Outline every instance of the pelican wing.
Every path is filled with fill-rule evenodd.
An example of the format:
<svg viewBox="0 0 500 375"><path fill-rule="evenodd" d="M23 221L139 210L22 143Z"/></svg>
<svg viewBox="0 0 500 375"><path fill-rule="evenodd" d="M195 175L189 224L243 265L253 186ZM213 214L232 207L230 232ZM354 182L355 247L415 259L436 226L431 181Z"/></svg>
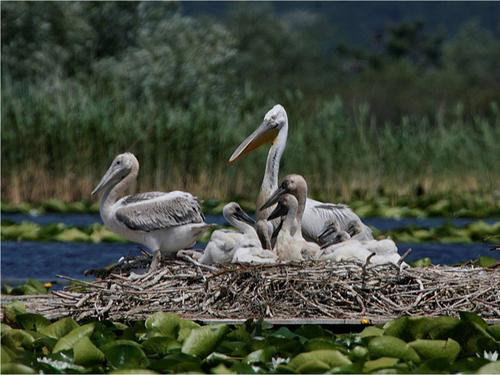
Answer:
<svg viewBox="0 0 500 375"><path fill-rule="evenodd" d="M163 193L155 192L139 194L126 197L122 200L121 205L116 211L116 218L130 229L148 232L194 223L202 223L204 218L197 198L188 193L175 191L177 192Z"/></svg>
<svg viewBox="0 0 500 375"><path fill-rule="evenodd" d="M353 220L361 220L347 205L341 204L335 204L319 202L312 199L307 199L304 215L302 221L302 231L305 239L309 241L316 241L319 235L324 229L325 222L333 220L337 222L339 225L340 230L347 230L348 223ZM370 228L363 224L363 230L364 238L369 239L373 238Z"/></svg>

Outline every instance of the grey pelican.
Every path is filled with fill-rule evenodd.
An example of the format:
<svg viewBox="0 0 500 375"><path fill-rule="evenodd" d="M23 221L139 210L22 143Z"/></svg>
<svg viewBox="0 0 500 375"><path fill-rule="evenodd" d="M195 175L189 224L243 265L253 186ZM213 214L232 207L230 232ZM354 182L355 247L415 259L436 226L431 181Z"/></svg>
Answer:
<svg viewBox="0 0 500 375"><path fill-rule="evenodd" d="M279 166L282 155L286 146L288 131L288 120L286 112L282 105L277 104L271 110L267 112L261 125L236 148L229 160L230 163L234 162L244 155L249 153L263 144L270 143L272 144L268 153L265 171L261 186L260 192L257 198L256 207L256 214L257 220L266 219L272 210L272 205L262 207L278 189ZM358 216L347 206L338 204L324 203L311 199L307 198L305 205L304 218L303 216L302 227L304 238L311 241L316 241L318 236L323 230L325 221L330 220L334 220L338 222L342 230L345 230L348 222L355 219L360 220ZM371 230L366 226L367 236L371 236Z"/></svg>
<svg viewBox="0 0 500 375"><path fill-rule="evenodd" d="M154 271L158 267L162 253L169 256L174 256L178 250L192 247L203 232L213 226L204 222L204 218L197 198L189 193L179 191L167 192L150 192L124 196L123 195L127 188L136 180L139 169L139 162L132 153L122 153L115 158L97 186L92 192L92 196L102 192L102 197L100 203L100 214L105 226L117 234L129 240L143 245L153 251L153 258L149 272Z"/></svg>
<svg viewBox="0 0 500 375"><path fill-rule="evenodd" d="M334 242L340 242L344 241L348 239L354 239L362 241L372 240L373 238L371 230L367 230L367 226L366 226L359 220L352 220L348 223L345 231L340 230L339 224L333 220L325 223L324 231L318 236L317 242L323 244L328 243L332 244L332 239Z"/></svg>
<svg viewBox="0 0 500 375"><path fill-rule="evenodd" d="M231 262L237 249L243 247L261 248L261 243L254 227L255 221L243 211L237 202L232 202L225 205L223 211L223 215L227 222L238 230L221 229L214 231L211 236L210 240L205 249L203 255L199 258L199 262L204 264L221 263L227 263Z"/></svg>
<svg viewBox="0 0 500 375"><path fill-rule="evenodd" d="M325 224L335 222L335 227L337 231L346 231L348 224L352 221L356 221L360 223L362 231L367 238L373 239L371 230L368 226L364 225L356 214L347 205L337 204L323 203L307 198L307 184L305 180L301 175L296 174L292 174L286 176L280 185L268 199L262 207L264 209L275 204L283 194L293 194L297 199L299 203L299 211L297 217L301 217L300 226L303 237L309 241L321 242L320 238L324 233Z"/></svg>

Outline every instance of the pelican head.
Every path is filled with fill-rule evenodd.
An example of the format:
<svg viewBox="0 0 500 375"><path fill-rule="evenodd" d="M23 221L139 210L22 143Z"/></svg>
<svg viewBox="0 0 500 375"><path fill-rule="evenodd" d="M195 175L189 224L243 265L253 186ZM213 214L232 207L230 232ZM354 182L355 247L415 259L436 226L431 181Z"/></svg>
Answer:
<svg viewBox="0 0 500 375"><path fill-rule="evenodd" d="M223 211L223 215L227 221L231 223L232 219L246 223L253 226L255 224L255 220L251 217L242 209L238 203L234 202L230 202L224 206Z"/></svg>
<svg viewBox="0 0 500 375"><path fill-rule="evenodd" d="M280 198L285 194L290 194L294 195L298 199L303 199L304 203L307 196L307 184L305 180L301 175L295 174L290 174L285 177L282 181L278 188L264 204L260 209L261 210L265 209L269 207L278 202Z"/></svg>
<svg viewBox="0 0 500 375"><path fill-rule="evenodd" d="M352 237L362 232L363 230L361 221L357 220L351 220L347 225L347 231L351 237Z"/></svg>
<svg viewBox="0 0 500 375"><path fill-rule="evenodd" d="M278 204L274 210L269 216L268 220L272 220L286 215L288 214L289 210L297 211L298 206L298 202L294 195L288 194L284 194L278 199Z"/></svg>
<svg viewBox="0 0 500 375"><path fill-rule="evenodd" d="M108 169L97 186L92 192L91 194L93 197L110 186L114 186L133 171L138 171L139 163L136 157L131 153L127 152L116 156Z"/></svg>
<svg viewBox="0 0 500 375"><path fill-rule="evenodd" d="M277 103L272 109L267 112L261 125L249 136L243 141L233 153L228 161L231 163L237 160L242 156L249 153L253 150L264 144L274 142L279 132L288 122L287 115L284 107Z"/></svg>
<svg viewBox="0 0 500 375"><path fill-rule="evenodd" d="M351 237L348 232L342 231L338 231L340 232L336 232L332 239L328 241L321 245L321 249L327 248L335 244L349 240Z"/></svg>
<svg viewBox="0 0 500 375"><path fill-rule="evenodd" d="M318 239L320 242L324 242L330 235L339 233L340 229L339 225L336 220L331 220L326 223L323 231L319 234Z"/></svg>

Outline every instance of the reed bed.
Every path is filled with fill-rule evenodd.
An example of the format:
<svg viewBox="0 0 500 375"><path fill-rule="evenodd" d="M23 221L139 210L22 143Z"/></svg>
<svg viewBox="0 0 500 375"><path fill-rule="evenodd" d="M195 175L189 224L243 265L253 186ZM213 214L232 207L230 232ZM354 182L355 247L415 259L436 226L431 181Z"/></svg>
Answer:
<svg viewBox="0 0 500 375"><path fill-rule="evenodd" d="M22 300L30 311L40 313L52 318L70 315L80 320L87 318L130 320L142 319L157 311L170 311L190 319L246 319L253 318L282 319L326 319L358 321L365 319L376 321L385 321L402 315L425 316L455 315L460 311L466 310L476 313L485 319L500 320L500 273L498 269L485 269L478 267L459 267L437 266L401 270L394 266L372 266L353 263L318 263L288 264L250 266L246 265L227 265L216 267L201 265L185 257L190 261L172 260L165 263L165 267L140 280L131 281L126 275L113 273L94 282L77 281L72 287L78 286L80 291L67 291L53 292L53 296Z"/></svg>
<svg viewBox="0 0 500 375"><path fill-rule="evenodd" d="M266 111L277 102L282 102L288 110L290 127L288 145L283 158L281 174L295 172L303 174L309 182L311 195L332 201L349 201L355 194L363 196L390 195L400 196L413 194L417 188L426 192L480 192L491 195L500 184L500 145L500 118L496 105L487 117L466 118L459 106L447 116L438 111L434 118L405 116L397 123L383 123L375 119L366 105L348 109L339 98L310 100L301 105L300 97L263 99L254 93L238 93L225 97L193 100L187 107L150 98L131 98L112 86L104 88L97 82L80 83L67 81L33 84L15 83L4 78L2 88L2 200L14 202L26 201L37 202L56 197L67 202L86 198L116 154L129 150L137 155L142 166L137 187L142 190L185 189L203 198L232 199L236 197L254 199L262 177L267 151L266 147L228 167L227 160L238 144L259 125Z"/></svg>

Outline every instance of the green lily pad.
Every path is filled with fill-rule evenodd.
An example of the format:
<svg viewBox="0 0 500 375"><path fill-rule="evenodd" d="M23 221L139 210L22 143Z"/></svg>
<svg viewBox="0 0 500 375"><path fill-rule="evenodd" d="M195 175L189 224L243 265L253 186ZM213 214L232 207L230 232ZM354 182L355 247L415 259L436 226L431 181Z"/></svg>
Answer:
<svg viewBox="0 0 500 375"><path fill-rule="evenodd" d="M202 372L200 360L196 357L180 352L174 352L167 355L163 358L158 360L152 360L149 366L152 369L161 373L185 373L194 372L198 373Z"/></svg>
<svg viewBox="0 0 500 375"><path fill-rule="evenodd" d="M177 339L179 342L183 343L188 336L190 335L192 330L200 327L200 325L192 321L188 320L183 320L182 318L179 323L179 330L178 334Z"/></svg>
<svg viewBox="0 0 500 375"><path fill-rule="evenodd" d="M500 374L500 361L494 361L496 362L492 362L481 367L478 371L479 374Z"/></svg>
<svg viewBox="0 0 500 375"><path fill-rule="evenodd" d="M350 358L355 359L360 359L364 358L369 354L368 349L362 346L355 346L349 353Z"/></svg>
<svg viewBox="0 0 500 375"><path fill-rule="evenodd" d="M144 375L151 374L159 374L156 372L148 369L140 368L127 369L129 368L125 369L120 369L112 371L110 374L146 374Z"/></svg>
<svg viewBox="0 0 500 375"><path fill-rule="evenodd" d="M146 354L151 355L163 357L164 356L173 350L178 349L180 350L182 346L179 342L169 337L162 336L153 337L148 339L142 343L142 347Z"/></svg>
<svg viewBox="0 0 500 375"><path fill-rule="evenodd" d="M328 367L328 368L346 365L351 363L350 359L339 351L337 350L317 350L299 354L292 359L289 363L288 366L293 369L296 370L308 362L319 361L325 363Z"/></svg>
<svg viewBox="0 0 500 375"><path fill-rule="evenodd" d="M320 360L310 360L305 362L296 369L296 372L299 373L309 374L322 373L330 369L330 366L326 363Z"/></svg>
<svg viewBox="0 0 500 375"><path fill-rule="evenodd" d="M146 330L154 332L159 333L163 336L172 337L170 338L176 339L178 334L181 318L177 315L172 313L158 312L152 315L146 320L145 324Z"/></svg>
<svg viewBox="0 0 500 375"><path fill-rule="evenodd" d="M243 362L247 364L264 363L271 361L272 357L276 354L276 349L273 347L268 347L263 349L259 349L248 354L243 360Z"/></svg>
<svg viewBox="0 0 500 375"><path fill-rule="evenodd" d="M15 363L7 363L1 365L1 369L0 373L5 374L35 374L36 372L30 367L21 364Z"/></svg>
<svg viewBox="0 0 500 375"><path fill-rule="evenodd" d="M218 342L223 338L228 329L227 325L210 325L197 328L192 330L190 334L186 339L182 347L182 352L188 354L196 356L200 358L204 358L216 347Z"/></svg>
<svg viewBox="0 0 500 375"><path fill-rule="evenodd" d="M498 323L487 327L487 332L497 340L500 341L500 323Z"/></svg>
<svg viewBox="0 0 500 375"><path fill-rule="evenodd" d="M5 306L4 309L4 313L7 320L8 321L12 322L16 322L16 316L20 314L24 314L26 313L26 309L25 305L18 301L13 301Z"/></svg>
<svg viewBox="0 0 500 375"><path fill-rule="evenodd" d="M359 336L362 338L366 337L381 336L384 334L384 330L374 326L370 326L366 327L360 332Z"/></svg>
<svg viewBox="0 0 500 375"><path fill-rule="evenodd" d="M96 363L103 361L105 357L103 352L96 347L89 338L88 336L84 336L73 346L74 360L75 364L87 366L88 365Z"/></svg>
<svg viewBox="0 0 500 375"><path fill-rule="evenodd" d="M149 362L145 354L141 348L140 345L132 341L126 340L118 340L106 345L102 348L103 350L109 365L114 369L129 368L129 369L136 368L143 368L147 366Z"/></svg>
<svg viewBox="0 0 500 375"><path fill-rule="evenodd" d="M399 362L399 358L386 357L382 357L375 360L366 361L363 368L363 372L367 372L365 373L376 371L376 370L390 368L394 366Z"/></svg>
<svg viewBox="0 0 500 375"><path fill-rule="evenodd" d="M15 317L17 321L24 329L38 331L42 328L50 325L50 321L41 315L37 314L29 313L20 314Z"/></svg>
<svg viewBox="0 0 500 375"><path fill-rule="evenodd" d="M452 339L444 340L434 340L418 339L414 341L409 343L408 345L413 348L422 359L434 359L438 358L447 360L449 362L453 362L457 357L461 350L460 346L456 341Z"/></svg>
<svg viewBox="0 0 500 375"><path fill-rule="evenodd" d="M75 322L73 318L63 318L51 324L40 329L39 332L47 336L59 339L64 336L70 332L74 329L79 327L77 323Z"/></svg>
<svg viewBox="0 0 500 375"><path fill-rule="evenodd" d="M11 350L15 352L20 352L25 350L23 349L31 349L33 345L34 339L29 333L23 330L19 329L12 329L5 333L2 338L2 345L4 345Z"/></svg>
<svg viewBox="0 0 500 375"><path fill-rule="evenodd" d="M399 358L406 361L411 361L416 363L420 361L420 359L418 355L413 348L410 347L407 343L400 339L395 337L389 336L379 336L371 339L368 345L368 349L371 357L375 358L384 357L388 357Z"/></svg>
<svg viewBox="0 0 500 375"><path fill-rule="evenodd" d="M58 341L53 350L54 353L64 350L72 349L74 345L84 337L90 336L94 330L95 326L95 323L89 323L82 326L76 328L58 340Z"/></svg>

